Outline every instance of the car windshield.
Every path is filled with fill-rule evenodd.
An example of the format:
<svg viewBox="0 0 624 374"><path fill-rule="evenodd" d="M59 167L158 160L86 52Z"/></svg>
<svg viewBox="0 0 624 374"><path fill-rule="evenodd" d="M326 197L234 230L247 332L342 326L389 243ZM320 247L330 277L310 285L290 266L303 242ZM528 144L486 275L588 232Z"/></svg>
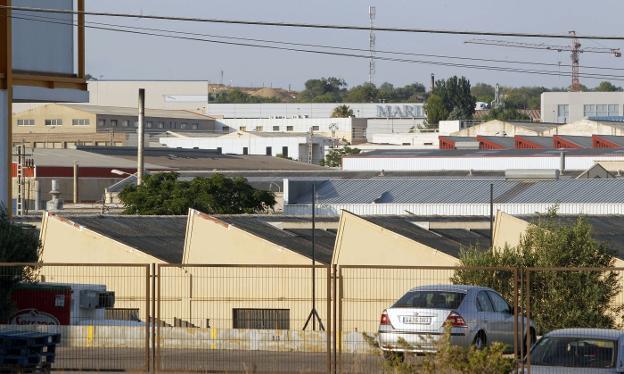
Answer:
<svg viewBox="0 0 624 374"><path fill-rule="evenodd" d="M570 337L545 337L539 341L531 351L531 365L552 366L586 368L614 368L617 354L616 349L616 341L610 340L594 339Z"/></svg>
<svg viewBox="0 0 624 374"><path fill-rule="evenodd" d="M393 305L394 308L415 308L438 309L457 309L461 303L465 295L464 293L432 290L433 291L411 291L406 294Z"/></svg>

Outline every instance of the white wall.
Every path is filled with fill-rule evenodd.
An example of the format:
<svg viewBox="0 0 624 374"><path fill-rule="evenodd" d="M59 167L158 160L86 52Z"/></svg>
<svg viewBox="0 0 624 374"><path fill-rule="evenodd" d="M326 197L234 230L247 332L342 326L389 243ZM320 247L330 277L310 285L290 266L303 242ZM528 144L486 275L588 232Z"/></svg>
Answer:
<svg viewBox="0 0 624 374"><path fill-rule="evenodd" d="M451 170L499 171L513 169L560 169L560 157L481 157L476 156L472 157L404 157L343 157L343 170L348 171L428 171ZM567 156L565 162L566 170L585 170L594 165L596 161L624 160L624 156L606 156L602 155L584 156Z"/></svg>
<svg viewBox="0 0 624 374"><path fill-rule="evenodd" d="M380 134L410 133L410 131L418 131L424 124L424 119L420 118L405 119L401 118L384 118L382 119L369 119L367 125L367 139L370 143L373 136Z"/></svg>
<svg viewBox="0 0 624 374"><path fill-rule="evenodd" d="M185 148L214 149L221 148L223 154L243 154L243 147L248 147L248 154L255 155L266 155L267 147L271 147L271 155L276 156L283 153L282 147L288 147L288 156L295 160L303 160L307 158L307 154L300 154L300 145L305 145L307 141L306 137L267 137L243 136L239 139L229 136L222 136L220 137L186 138L178 138L172 137L160 138L160 143L165 146L171 148ZM314 162L317 163L324 156L324 144L315 143ZM307 149L307 146L302 147Z"/></svg>
<svg viewBox="0 0 624 374"><path fill-rule="evenodd" d="M439 147L439 134L436 132L415 132L417 133L397 134L399 133L389 134L374 134L368 137L370 142L376 144L386 144L404 146L411 146L408 148L415 148L430 149ZM358 148L363 148L365 147L358 146ZM374 148L373 146L368 148Z"/></svg>
<svg viewBox="0 0 624 374"><path fill-rule="evenodd" d="M425 117L422 103L404 103L380 104L374 103L270 103L268 104L209 104L207 113L211 115L221 115L225 118L273 118L277 117L290 118L300 117L307 118L328 118L336 107L340 105L348 105L353 111L356 118L406 118L406 119L417 118L424 119ZM205 96L192 96L180 97L173 96L168 100L205 102Z"/></svg>
<svg viewBox="0 0 624 374"><path fill-rule="evenodd" d="M541 117L543 122L563 122L567 123L577 121L584 118L584 104L617 104L618 110L617 115L623 115L624 107L624 92L547 92L541 94ZM565 121L557 116L558 104L569 104L569 116Z"/></svg>

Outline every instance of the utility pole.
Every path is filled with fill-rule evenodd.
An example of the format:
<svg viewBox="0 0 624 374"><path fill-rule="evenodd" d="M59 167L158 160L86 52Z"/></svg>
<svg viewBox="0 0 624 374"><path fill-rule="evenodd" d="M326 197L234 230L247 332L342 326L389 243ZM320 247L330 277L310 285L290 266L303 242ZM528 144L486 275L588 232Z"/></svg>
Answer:
<svg viewBox="0 0 624 374"><path fill-rule="evenodd" d="M4 206L9 217L11 217L12 211L12 155L13 151L12 142L12 106L13 96L12 87L13 83L12 50L12 41L11 2L7 0L0 0L0 5L6 6L0 10L0 208Z"/></svg>
<svg viewBox="0 0 624 374"><path fill-rule="evenodd" d="M143 180L144 166L143 154L144 152L144 122L145 100L145 89L140 87L139 91L138 106L139 106L138 123L138 131L137 154L137 185L141 185Z"/></svg>
<svg viewBox="0 0 624 374"><path fill-rule="evenodd" d="M376 39L374 31L374 22L376 14L376 10L375 6L369 6L370 29L369 38L369 48L370 52L369 65L369 83L374 85L375 65L375 54L374 56L375 49Z"/></svg>

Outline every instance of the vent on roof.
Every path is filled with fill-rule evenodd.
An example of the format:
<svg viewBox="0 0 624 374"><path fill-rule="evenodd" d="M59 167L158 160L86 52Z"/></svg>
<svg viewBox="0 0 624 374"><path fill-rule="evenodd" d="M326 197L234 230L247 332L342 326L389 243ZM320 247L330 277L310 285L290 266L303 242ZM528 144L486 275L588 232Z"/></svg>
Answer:
<svg viewBox="0 0 624 374"><path fill-rule="evenodd" d="M510 169L505 171L505 179L508 180L555 180L559 179L560 171L556 169Z"/></svg>

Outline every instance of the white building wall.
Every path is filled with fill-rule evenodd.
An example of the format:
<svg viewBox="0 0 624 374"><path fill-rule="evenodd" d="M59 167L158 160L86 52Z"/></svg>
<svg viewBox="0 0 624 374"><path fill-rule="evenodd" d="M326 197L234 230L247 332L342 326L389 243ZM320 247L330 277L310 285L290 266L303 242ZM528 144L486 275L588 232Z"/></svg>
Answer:
<svg viewBox="0 0 624 374"><path fill-rule="evenodd" d="M365 204L321 204L316 206L316 214L322 216L339 216L342 209L358 215L395 215L428 216L436 215L447 216L490 216L490 204ZM565 215L619 215L624 214L624 203L619 204L605 203L574 203L558 204L554 201L550 203L528 204L524 203L502 204L495 204L493 208L513 215L532 215L538 213L545 213L554 206L558 205L558 214ZM307 204L285 204L283 214L288 215L311 215L311 206Z"/></svg>
<svg viewBox="0 0 624 374"><path fill-rule="evenodd" d="M617 105L617 113L615 114L620 116L624 114L624 92L546 92L541 94L541 117L543 122L552 122L567 123L577 121L585 118L584 111L584 105L589 104L613 104ZM568 105L568 114L567 118L558 114L558 105Z"/></svg>
<svg viewBox="0 0 624 374"><path fill-rule="evenodd" d="M422 103L394 103L390 104L364 103L268 103L266 104L209 104L207 112L209 115L222 116L226 118L329 118L336 107L342 105L347 105L352 109L356 118L386 118L422 119L426 118ZM195 101L199 103L205 103L205 96L193 96L181 97L173 95L167 100L187 101Z"/></svg>
<svg viewBox="0 0 624 374"><path fill-rule="evenodd" d="M300 149L307 150L307 141L306 137L266 137L244 136L239 139L229 137L182 138L170 137L160 138L160 143L168 148L207 149L214 149L221 148L223 154L235 154L242 155L246 146L249 155L266 155L267 151L267 147L271 147L271 156L283 155L283 147L287 147L288 157L296 160L307 161L307 154ZM322 143L314 143L314 157L313 162L317 163L323 158L326 146Z"/></svg>
<svg viewBox="0 0 624 374"><path fill-rule="evenodd" d="M434 149L439 147L439 133L435 132L416 132L414 133L400 134L396 133L392 134L374 134L368 137L370 143L381 145L394 145L408 147L404 149ZM369 149L383 149L383 147L377 148L373 146L367 148ZM400 147L393 147L393 149L403 149ZM364 149L361 145L359 148Z"/></svg>
<svg viewBox="0 0 624 374"><path fill-rule="evenodd" d="M409 158L405 157L343 157L343 170L348 171L429 171L452 170L499 171L513 169L560 169L559 151L555 151L556 155L552 157L436 157ZM585 170L592 166L598 161L624 160L624 156L614 156L595 155L591 156L566 156L565 165L566 170Z"/></svg>

